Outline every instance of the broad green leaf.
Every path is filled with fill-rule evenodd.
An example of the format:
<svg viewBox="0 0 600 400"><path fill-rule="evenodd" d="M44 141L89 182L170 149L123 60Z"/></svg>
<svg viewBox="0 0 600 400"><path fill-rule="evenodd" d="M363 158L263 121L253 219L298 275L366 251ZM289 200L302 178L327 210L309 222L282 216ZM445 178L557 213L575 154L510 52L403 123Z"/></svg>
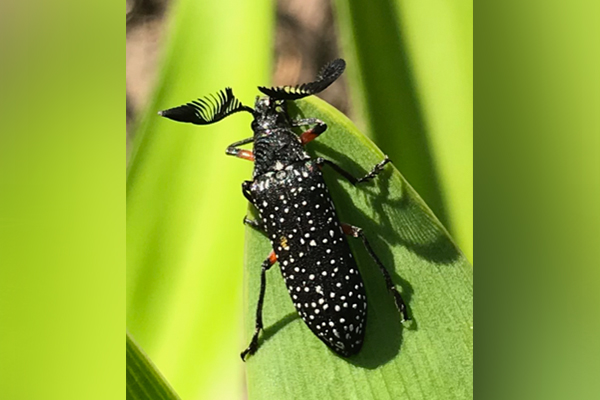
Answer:
<svg viewBox="0 0 600 400"><path fill-rule="evenodd" d="M252 165L225 156L224 151L228 144L249 135L250 114L241 113L211 126L198 126L174 122L158 116L157 111L180 105L230 86L237 97L246 104L253 105L257 86L269 83L273 10L271 0L226 0L214 1L180 0L173 4L164 61L153 98L138 127L127 177L127 327L183 399L239 399L243 393L243 365L239 358L242 293L243 233L242 219L246 202L241 194L240 183L251 174Z"/></svg>
<svg viewBox="0 0 600 400"><path fill-rule="evenodd" d="M126 338L126 388L128 400L154 400L158 399L165 400L179 400L179 398L159 372L148 357L132 338L128 332Z"/></svg>
<svg viewBox="0 0 600 400"><path fill-rule="evenodd" d="M353 103L370 137L395 160L396 164L452 233L468 258L472 260L473 230L473 172L472 159L473 133L472 2L468 0L445 1L435 0L412 1L402 0L336 0L335 4L345 56L348 60L348 73Z"/></svg>
<svg viewBox="0 0 600 400"><path fill-rule="evenodd" d="M363 349L357 356L347 359L335 355L308 329L297 315L285 286L277 265L268 272L266 296L263 315L266 328L261 337L259 351L246 361L249 399L377 399L472 399L472 341L473 329L472 286L472 268L440 223L395 167L389 165L374 182L355 188L325 167L326 179L342 221L362 227L383 263L392 271L393 279L402 292L414 320L404 327L379 272L358 239L349 239L366 285L369 302L366 337ZM369 139L363 136L349 120L331 106L317 99L309 99L292 108L292 112L308 117L317 117L328 123L328 130L308 146L317 155L333 160L356 176L361 176L384 156ZM260 265L270 251L270 242L261 234L248 227L246 231L245 260L245 281L247 286L245 333L248 341L253 333L255 310L260 281Z"/></svg>

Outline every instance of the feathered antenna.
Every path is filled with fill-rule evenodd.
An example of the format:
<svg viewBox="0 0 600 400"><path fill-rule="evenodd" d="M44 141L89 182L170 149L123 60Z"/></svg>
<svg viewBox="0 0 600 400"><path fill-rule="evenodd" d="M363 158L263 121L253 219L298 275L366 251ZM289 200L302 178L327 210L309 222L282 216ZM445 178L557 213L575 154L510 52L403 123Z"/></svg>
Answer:
<svg viewBox="0 0 600 400"><path fill-rule="evenodd" d="M234 96L231 88L227 87L224 91L222 90L215 95L211 95L191 102L184 105L161 111L157 114L176 121L191 123L199 125L207 125L219 121L232 114L241 111L246 111L252 113L253 109L244 105Z"/></svg>
<svg viewBox="0 0 600 400"><path fill-rule="evenodd" d="M318 93L325 89L341 76L345 69L345 61L342 59L337 59L332 61L322 68L315 81L294 86L283 86L267 88L263 87L257 88L263 93L274 99L290 100L294 100Z"/></svg>

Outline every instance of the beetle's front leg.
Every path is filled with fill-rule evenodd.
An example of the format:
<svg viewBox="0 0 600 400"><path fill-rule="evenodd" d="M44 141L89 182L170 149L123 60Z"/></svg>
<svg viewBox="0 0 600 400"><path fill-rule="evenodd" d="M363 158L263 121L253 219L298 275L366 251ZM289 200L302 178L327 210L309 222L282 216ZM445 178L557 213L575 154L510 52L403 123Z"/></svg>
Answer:
<svg viewBox="0 0 600 400"><path fill-rule="evenodd" d="M385 165L391 162L391 161L386 154L383 160L374 166L371 171L361 178L357 178L352 175L348 172L333 162L329 160L320 157L316 159L317 165L321 166L326 164L330 166L337 172L349 181L354 185L368 181L372 179L382 171Z"/></svg>
<svg viewBox="0 0 600 400"><path fill-rule="evenodd" d="M254 141L254 137L250 137L231 144L227 147L226 152L227 155L235 156L235 157L248 160L250 161L254 161L254 155L252 151L238 148L239 146L250 143Z"/></svg>
<svg viewBox="0 0 600 400"><path fill-rule="evenodd" d="M311 125L315 124L316 126L304 132L300 136L301 141L303 145L304 145L315 139L317 137L327 129L327 125L322 121L318 119L313 118L304 119L296 120L292 121L292 126L296 127L300 126L304 126Z"/></svg>

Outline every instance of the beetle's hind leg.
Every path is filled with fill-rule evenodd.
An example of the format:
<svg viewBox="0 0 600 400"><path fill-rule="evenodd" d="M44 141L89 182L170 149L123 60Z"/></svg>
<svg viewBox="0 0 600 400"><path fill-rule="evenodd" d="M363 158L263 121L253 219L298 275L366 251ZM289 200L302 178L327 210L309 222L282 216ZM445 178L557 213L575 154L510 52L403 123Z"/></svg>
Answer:
<svg viewBox="0 0 600 400"><path fill-rule="evenodd" d="M381 272L384 277L388 291L391 293L394 298L395 304L402 316L402 322L410 319L407 307L403 299L394 284L388 271L376 255L368 241L362 229L358 227L343 223L342 224L343 233L361 239L370 256L371 256L380 269Z"/></svg>
<svg viewBox="0 0 600 400"><path fill-rule="evenodd" d="M266 286L266 271L270 269L277 260L275 253L272 250L267 259L262 263L261 272L261 283L259 297L257 305L256 314L255 330L249 345L241 354L242 361L245 361L246 357L255 353L258 348L258 337L261 330L263 329L262 312Z"/></svg>

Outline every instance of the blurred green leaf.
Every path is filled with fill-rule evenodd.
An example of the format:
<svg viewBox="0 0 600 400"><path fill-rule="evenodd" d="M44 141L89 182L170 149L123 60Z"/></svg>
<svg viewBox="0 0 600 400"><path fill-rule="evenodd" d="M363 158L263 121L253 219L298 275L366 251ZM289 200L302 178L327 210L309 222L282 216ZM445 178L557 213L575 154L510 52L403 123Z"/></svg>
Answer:
<svg viewBox="0 0 600 400"><path fill-rule="evenodd" d="M472 268L433 214L396 169L390 165L372 182L356 189L325 166L325 176L341 220L362 227L383 263L392 271L393 279L402 292L414 320L406 328L401 325L399 316L378 269L364 249L360 240L349 239L367 288L369 303L365 346L358 355L348 359L335 355L307 328L297 315L280 273L274 268L268 272L264 314L265 330L262 335L258 352L246 361L249 399L391 399L408 398L431 399L472 399ZM356 176L361 176L384 156L369 139L363 136L349 120L331 106L318 99L308 99L291 106L291 113L304 116L320 118L328 124L328 130L308 146L312 153L335 161ZM245 331L248 341L253 333L255 309L260 282L260 265L270 251L270 242L261 234L247 227L245 251L245 278L247 290Z"/></svg>
<svg viewBox="0 0 600 400"><path fill-rule="evenodd" d="M186 399L239 399L243 392L243 365L239 358L242 293L243 227L241 222L246 201L240 193L239 183L251 173L252 164L233 161L223 154L227 145L248 134L251 116L244 113L207 127L178 123L157 116L157 111L180 105L230 86L244 103L253 105L257 85L269 83L273 21L273 4L267 0L231 0L213 1L179 0L173 4L164 61L153 98L149 102L148 110L139 123L127 177L127 327L180 395Z"/></svg>
<svg viewBox="0 0 600 400"><path fill-rule="evenodd" d="M472 2L467 0L448 1L432 0L415 1L399 0L336 0L335 4L345 56L348 60L348 72L353 103L366 133L395 160L398 167L454 236L469 259L473 258L473 192L472 133L473 129L472 60Z"/></svg>
<svg viewBox="0 0 600 400"><path fill-rule="evenodd" d="M126 338L126 384L127 400L154 400L158 399L165 400L179 400L179 398L139 346L135 342L128 332Z"/></svg>

